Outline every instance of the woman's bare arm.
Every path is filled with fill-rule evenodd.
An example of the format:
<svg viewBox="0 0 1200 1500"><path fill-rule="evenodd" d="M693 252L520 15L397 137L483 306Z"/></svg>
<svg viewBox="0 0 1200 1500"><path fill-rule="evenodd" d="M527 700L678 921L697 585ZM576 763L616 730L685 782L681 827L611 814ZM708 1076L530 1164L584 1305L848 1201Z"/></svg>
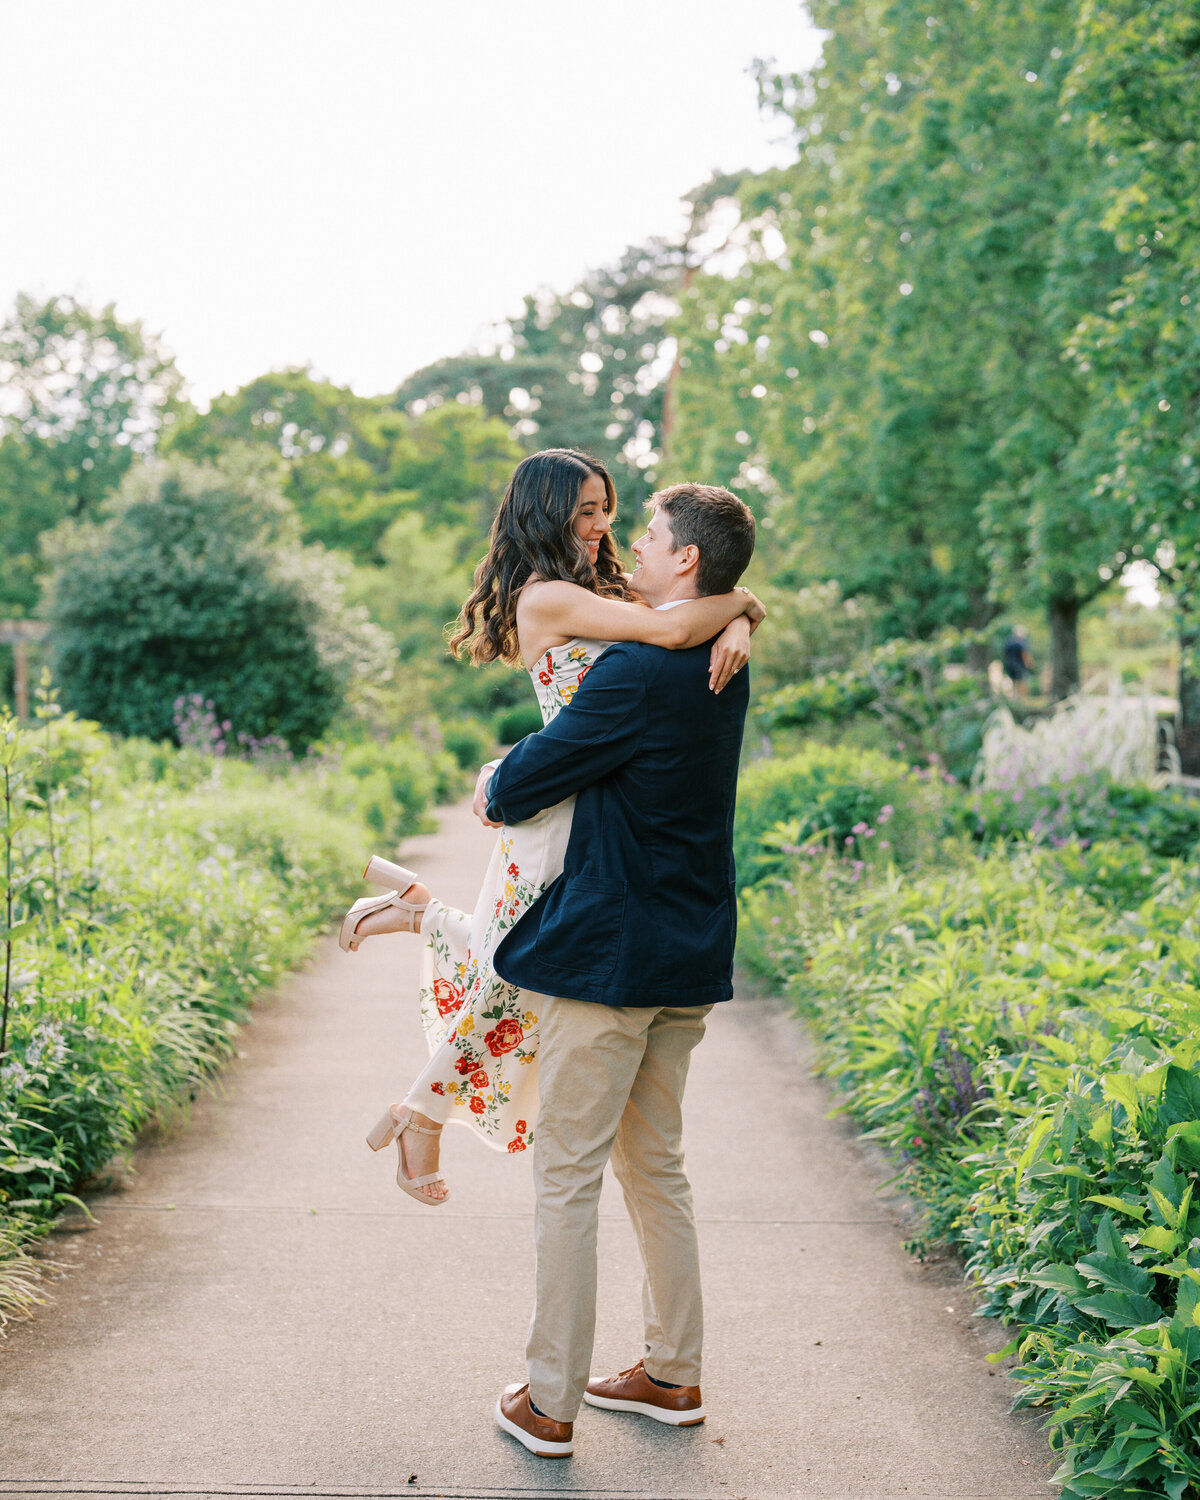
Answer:
<svg viewBox="0 0 1200 1500"><path fill-rule="evenodd" d="M615 641L638 641L680 650L709 640L740 615L745 614L755 623L766 615L762 604L747 590L737 589L728 593L685 601L668 610L655 610L644 604L604 598L577 584L559 580L546 580L525 585L517 606L518 635L526 662L534 660L548 649L576 637Z"/></svg>

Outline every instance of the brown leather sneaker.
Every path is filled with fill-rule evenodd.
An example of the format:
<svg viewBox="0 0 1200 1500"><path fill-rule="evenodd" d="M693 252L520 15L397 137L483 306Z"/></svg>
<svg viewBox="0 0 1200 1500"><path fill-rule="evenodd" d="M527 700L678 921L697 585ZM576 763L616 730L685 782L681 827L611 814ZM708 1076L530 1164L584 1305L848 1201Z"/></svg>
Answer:
<svg viewBox="0 0 1200 1500"><path fill-rule="evenodd" d="M573 1424L560 1422L533 1411L527 1384L506 1386L497 1402L494 1412L496 1424L536 1456L547 1458L565 1458L573 1455Z"/></svg>
<svg viewBox="0 0 1200 1500"><path fill-rule="evenodd" d="M590 1380L583 1399L594 1406L612 1410L634 1412L671 1425L682 1426L697 1425L705 1420L700 1388L696 1386L663 1387L655 1384L645 1372L643 1362L639 1361L634 1367L612 1378Z"/></svg>

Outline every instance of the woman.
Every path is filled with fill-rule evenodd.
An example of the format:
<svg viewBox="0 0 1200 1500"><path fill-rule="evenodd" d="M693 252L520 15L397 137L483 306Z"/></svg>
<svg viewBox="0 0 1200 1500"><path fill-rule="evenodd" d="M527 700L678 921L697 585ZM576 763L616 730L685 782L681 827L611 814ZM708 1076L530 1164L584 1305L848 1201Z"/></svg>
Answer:
<svg viewBox="0 0 1200 1500"><path fill-rule="evenodd" d="M394 1105L367 1138L374 1150L396 1140L399 1153L397 1184L417 1200L436 1205L449 1195L437 1168L438 1136L447 1118L474 1126L485 1143L512 1153L531 1145L536 1103L537 1016L492 967L492 956L504 934L562 871L575 800L570 799L517 826L502 828L474 915L452 910L433 898L412 872L378 859L369 864L366 878L400 887L386 896L356 902L343 925L342 945L353 950L366 936L385 931L419 931L430 940L420 1008L432 1056L400 1105ZM755 597L742 589L656 611L637 599L610 537L617 497L609 475L597 461L573 450L545 450L518 464L495 518L488 552L478 569L450 648L479 664L496 660L527 663L545 723L570 701L593 662L614 641L635 640L681 650L717 637L710 656L709 686L718 692L748 659L748 635L765 613Z"/></svg>

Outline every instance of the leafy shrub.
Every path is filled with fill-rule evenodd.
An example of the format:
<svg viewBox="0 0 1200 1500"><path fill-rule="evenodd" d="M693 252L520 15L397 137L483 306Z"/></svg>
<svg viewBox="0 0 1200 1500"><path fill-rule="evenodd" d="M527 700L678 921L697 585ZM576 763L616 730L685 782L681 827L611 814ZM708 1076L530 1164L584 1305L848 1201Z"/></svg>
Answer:
<svg viewBox="0 0 1200 1500"><path fill-rule="evenodd" d="M424 815L435 797L436 779L432 757L410 736L400 736L384 744L368 740L348 747L341 756L341 772L357 781L356 805L361 816L380 838L395 842L404 830L422 826Z"/></svg>
<svg viewBox="0 0 1200 1500"><path fill-rule="evenodd" d="M996 703L987 681L964 669L969 648L988 643L985 633L947 630L931 641L890 640L861 654L850 667L795 681L764 698L755 719L768 732L784 728L806 729L819 724L846 725L865 718L886 725L895 748L914 764L927 763L933 756L959 780L970 780L980 751L984 725Z"/></svg>
<svg viewBox="0 0 1200 1500"><path fill-rule="evenodd" d="M493 746L493 737L478 720L458 719L442 726L444 748L453 756L460 770L474 774L482 764L490 759Z"/></svg>
<svg viewBox="0 0 1200 1500"><path fill-rule="evenodd" d="M493 731L496 741L502 746L512 746L528 735L539 731L543 726L542 716L536 704L524 703L498 713L493 722Z"/></svg>
<svg viewBox="0 0 1200 1500"><path fill-rule="evenodd" d="M1144 784L1121 784L1101 771L1057 784L982 790L974 796L967 824L980 842L989 843L1019 835L1040 842L1059 844L1075 838L1082 841L1136 839L1155 855L1171 857L1186 854L1200 843L1200 802L1177 791L1159 790Z"/></svg>
<svg viewBox="0 0 1200 1500"><path fill-rule="evenodd" d="M69 707L122 733L158 739L174 737L173 704L193 693L213 702L217 719L255 740L278 735L299 750L322 735L357 674L386 674L391 649L381 631L343 603L341 576L334 560L319 549L300 545L297 519L270 471L241 457L204 469L181 461L133 470L98 524L77 524L59 533L49 594L54 672Z"/></svg>
<svg viewBox="0 0 1200 1500"><path fill-rule="evenodd" d="M937 777L910 768L874 751L810 745L797 755L756 761L744 771L739 783L734 846L739 883L746 886L780 873L789 865L788 851L809 841L828 837L838 849L857 849L874 837L900 861L912 859L923 840L941 831L944 791ZM887 832L881 832L881 815Z"/></svg>
<svg viewBox="0 0 1200 1500"><path fill-rule="evenodd" d="M1200 951L1200 907L1195 868L1156 856L1135 842L1060 848L997 845L981 858L947 842L939 850L941 869L840 886L833 901L798 857L778 880L742 895L743 930L759 963L782 977L819 1036L823 1064L849 1113L900 1157L903 1181L929 1211L925 1238L946 1238L962 1251L986 1298L985 1311L1024 1330L1009 1349L1020 1353L1021 1403L1047 1407L1066 1496L1185 1496L1200 1480L1200 1209L1193 1201L1200 1174L1200 1008L1194 982Z"/></svg>
<svg viewBox="0 0 1200 1500"><path fill-rule="evenodd" d="M371 833L343 807L322 806L332 769L322 765L272 777L252 765L170 750L141 741L116 746L62 716L43 698L43 729L22 734L11 719L0 715L0 870L11 851L13 878L0 896L0 982L4 989L0 1041L0 1322L37 1298L20 1245L44 1229L64 1203L153 1117L170 1109L228 1056L255 993L300 959L317 929L352 894ZM70 780L38 790L48 740L51 765L71 766L69 750L81 739L102 755L93 778L82 765ZM98 809L90 791L105 788Z"/></svg>

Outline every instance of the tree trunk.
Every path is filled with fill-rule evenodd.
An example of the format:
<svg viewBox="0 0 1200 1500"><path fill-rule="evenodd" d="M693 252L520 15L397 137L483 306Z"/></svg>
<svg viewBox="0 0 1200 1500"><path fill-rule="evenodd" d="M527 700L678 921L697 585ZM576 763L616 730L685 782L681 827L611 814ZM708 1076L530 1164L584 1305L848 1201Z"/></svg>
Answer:
<svg viewBox="0 0 1200 1500"><path fill-rule="evenodd" d="M984 630L990 625L998 610L996 603L989 598L986 589L972 589L969 594L970 604L969 612L970 628L974 630ZM982 676L986 676L992 654L988 641L976 641L968 644L966 651L966 665L969 672Z"/></svg>
<svg viewBox="0 0 1200 1500"><path fill-rule="evenodd" d="M1179 753L1182 773L1191 776L1200 775L1200 677L1196 673L1197 651L1200 646L1200 622L1195 615L1181 612L1179 633L1180 661L1178 688L1179 709L1175 729L1176 747Z"/></svg>
<svg viewBox="0 0 1200 1500"><path fill-rule="evenodd" d="M1078 640L1078 622L1081 601L1073 597L1059 597L1050 599L1048 610L1051 636L1051 674L1050 697L1053 702L1060 701L1078 690L1080 682Z"/></svg>

